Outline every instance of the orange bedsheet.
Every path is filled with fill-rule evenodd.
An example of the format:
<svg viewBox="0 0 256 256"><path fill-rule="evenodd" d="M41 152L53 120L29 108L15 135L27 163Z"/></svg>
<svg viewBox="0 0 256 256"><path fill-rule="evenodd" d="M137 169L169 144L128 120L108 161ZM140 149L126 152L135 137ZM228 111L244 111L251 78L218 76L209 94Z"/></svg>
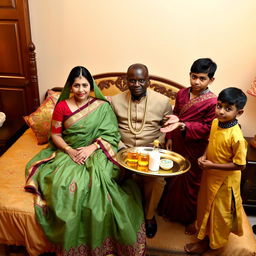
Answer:
<svg viewBox="0 0 256 256"><path fill-rule="evenodd" d="M43 148L47 146L38 146L36 139L31 129L28 129L5 154L0 157L0 244L19 245L25 246L30 256L34 256L51 250L51 245L45 237L40 227L35 220L34 207L34 195L24 191L25 177L25 165L33 156Z"/></svg>
<svg viewBox="0 0 256 256"><path fill-rule="evenodd" d="M52 251L54 247L47 240L35 219L34 208L34 195L24 191L25 177L25 165L30 159L46 145L38 146L36 139L31 129L28 129L3 156L0 157L0 244L19 245L25 246L30 256L36 256L44 252ZM249 253L256 250L256 242L246 215L243 213L243 221L244 235L240 237L231 234L229 242L223 249L220 256L243 256L252 255ZM179 228L172 229L165 223L159 225L159 231L154 239L148 239L148 247L157 247L159 246L163 249L168 248L173 246L173 242L167 241L161 237L164 234L165 239L173 239L173 234L182 234L182 245L175 244L174 248L179 249L182 253L184 244L193 240L191 236L185 236L183 228L180 231ZM166 244L162 247L161 241ZM163 226L165 229L161 231Z"/></svg>

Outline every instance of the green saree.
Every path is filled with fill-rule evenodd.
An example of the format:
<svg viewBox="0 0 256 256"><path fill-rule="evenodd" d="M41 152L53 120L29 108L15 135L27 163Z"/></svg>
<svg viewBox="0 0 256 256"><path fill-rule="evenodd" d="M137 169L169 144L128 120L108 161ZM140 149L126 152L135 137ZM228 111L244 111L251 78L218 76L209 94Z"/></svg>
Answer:
<svg viewBox="0 0 256 256"><path fill-rule="evenodd" d="M51 144L45 149L40 152L26 165L26 190L35 193L36 198L35 203L36 218L49 240L59 246L62 255L93 255L97 256L116 255L120 256L145 255L145 232L143 211L139 189L132 180L126 180L121 185L116 182L120 171L114 159L120 137L117 124L116 118L109 104L102 100L92 98L89 105L81 108L66 119L64 123L65 129L62 136L65 141L74 148L90 145L94 140L101 146L86 161L83 165L76 164L68 155Z"/></svg>

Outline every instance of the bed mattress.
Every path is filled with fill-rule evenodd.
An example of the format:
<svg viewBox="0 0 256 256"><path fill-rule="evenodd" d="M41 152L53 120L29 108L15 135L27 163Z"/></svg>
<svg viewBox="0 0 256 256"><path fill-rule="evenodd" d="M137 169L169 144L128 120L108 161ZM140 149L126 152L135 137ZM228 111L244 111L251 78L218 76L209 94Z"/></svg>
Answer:
<svg viewBox="0 0 256 256"><path fill-rule="evenodd" d="M28 129L14 144L5 154L0 157L0 244L4 244L21 245L25 246L29 254L34 256L47 251L51 251L52 245L48 242L35 218L34 207L34 195L24 191L25 177L25 167L27 162L38 152L47 145L37 145L36 137L31 129Z"/></svg>

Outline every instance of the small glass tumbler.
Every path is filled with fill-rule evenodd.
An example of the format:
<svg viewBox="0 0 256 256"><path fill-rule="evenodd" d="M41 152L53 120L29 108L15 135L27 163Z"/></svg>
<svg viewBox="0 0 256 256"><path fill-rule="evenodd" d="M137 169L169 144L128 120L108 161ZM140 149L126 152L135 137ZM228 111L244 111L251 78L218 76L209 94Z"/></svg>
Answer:
<svg viewBox="0 0 256 256"><path fill-rule="evenodd" d="M126 162L127 160L127 165L133 168L136 168L138 164L138 153L136 152L128 152L127 154L127 158Z"/></svg>
<svg viewBox="0 0 256 256"><path fill-rule="evenodd" d="M149 162L149 155L145 153L139 153L138 156L138 165L143 166L148 166Z"/></svg>

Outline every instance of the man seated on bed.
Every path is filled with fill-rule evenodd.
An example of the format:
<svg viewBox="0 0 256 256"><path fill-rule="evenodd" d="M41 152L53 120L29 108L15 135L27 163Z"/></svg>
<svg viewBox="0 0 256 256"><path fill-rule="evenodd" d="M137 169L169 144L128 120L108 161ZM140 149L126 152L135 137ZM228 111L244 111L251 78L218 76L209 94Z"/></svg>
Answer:
<svg viewBox="0 0 256 256"><path fill-rule="evenodd" d="M158 139L163 146L164 140L164 135L159 131L164 122L163 120L165 116L172 113L171 105L168 97L147 88L149 84L149 76L147 67L142 64L133 64L128 68L127 75L127 83L129 90L112 97L111 103L118 120L119 129L121 134L121 141L119 145L119 149L125 147L151 146L154 140ZM135 178L141 183L143 190L144 207L146 222L146 232L148 238L153 238L157 230L157 226L155 218L155 211L160 200L166 182L163 177L150 177L139 175Z"/></svg>

